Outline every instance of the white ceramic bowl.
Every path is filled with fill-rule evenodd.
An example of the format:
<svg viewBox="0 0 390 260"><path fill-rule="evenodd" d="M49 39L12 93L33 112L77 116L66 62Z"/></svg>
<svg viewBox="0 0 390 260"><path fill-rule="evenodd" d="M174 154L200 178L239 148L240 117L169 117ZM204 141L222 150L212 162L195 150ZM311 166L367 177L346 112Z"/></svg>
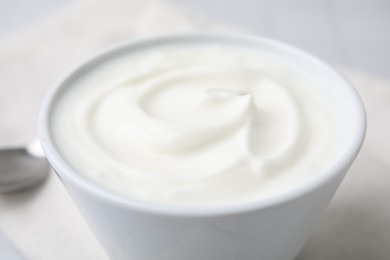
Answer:
<svg viewBox="0 0 390 260"><path fill-rule="evenodd" d="M39 125L41 143L48 159L65 186L67 188L110 257L114 259L155 260L290 260L296 256L308 237L309 233L327 206L361 147L365 132L365 115L363 106L359 97L349 82L333 69L313 56L287 45L270 40L256 37L232 35L198 34L164 36L138 41L126 42L107 49L79 65L58 82L48 94L41 109ZM95 66L125 52L149 45L157 45L162 43L184 41L206 41L237 44L241 46L252 46L279 55L295 64L297 68L305 71L318 81L320 90L326 97L331 99L340 116L342 124L343 141L340 155L326 172L316 173L316 177L298 187L273 197L243 204L211 208L187 208L159 205L132 200L114 194L84 177L65 161L54 142L51 129L51 116L52 108L64 89L86 71L93 70Z"/></svg>

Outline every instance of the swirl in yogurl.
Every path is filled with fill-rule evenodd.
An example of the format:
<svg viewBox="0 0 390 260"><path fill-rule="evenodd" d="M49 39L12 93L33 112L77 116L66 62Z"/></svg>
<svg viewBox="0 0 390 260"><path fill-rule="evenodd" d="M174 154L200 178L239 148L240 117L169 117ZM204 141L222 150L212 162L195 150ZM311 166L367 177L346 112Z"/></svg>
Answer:
<svg viewBox="0 0 390 260"><path fill-rule="evenodd" d="M109 190L120 195L139 201L178 206L205 206L228 205L257 200L290 190L323 172L337 155L339 132L335 112L330 103L316 88L317 82L304 72L296 69L292 63L277 56L252 47L208 42L187 42L151 45L121 53L108 60L99 63L71 82L61 95L53 111L52 124L56 143L64 157L76 171Z"/></svg>

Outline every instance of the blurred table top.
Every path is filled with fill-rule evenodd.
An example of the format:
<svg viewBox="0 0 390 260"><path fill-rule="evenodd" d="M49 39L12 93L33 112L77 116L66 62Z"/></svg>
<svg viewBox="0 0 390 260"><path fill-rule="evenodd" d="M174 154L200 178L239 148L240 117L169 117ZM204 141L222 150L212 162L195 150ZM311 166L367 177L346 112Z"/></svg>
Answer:
<svg viewBox="0 0 390 260"><path fill-rule="evenodd" d="M390 194L390 91L388 47L389 39L389 2L376 0L370 1L300 0L296 1L214 0L203 1L187 0L177 1L141 0L18 0L10 1L0 0L0 145L28 142L36 136L36 125L38 109L43 97L53 82L76 63L105 46L125 39L165 32L201 30L214 31L252 31L289 42L315 53L334 64L341 65L346 76L355 84L365 103L368 119L368 132L362 151L325 214L301 253L298 260L384 260L390 257L390 205L388 201ZM107 259L103 252L56 176L52 173L49 179L39 187L24 192L5 195L0 193L0 231L28 260ZM336 20L344 16L349 18L345 20ZM338 10L344 14L333 13ZM214 19L203 18L208 15ZM187 5L194 6L186 10Z"/></svg>

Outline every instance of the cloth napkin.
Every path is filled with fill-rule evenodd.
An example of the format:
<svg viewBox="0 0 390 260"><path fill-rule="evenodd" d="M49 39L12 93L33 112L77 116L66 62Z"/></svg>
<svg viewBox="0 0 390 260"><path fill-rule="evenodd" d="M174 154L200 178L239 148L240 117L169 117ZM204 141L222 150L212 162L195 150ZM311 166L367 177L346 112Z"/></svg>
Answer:
<svg viewBox="0 0 390 260"><path fill-rule="evenodd" d="M126 39L161 33L183 31L244 31L243 29L201 17L169 2L154 0L85 0L77 1L46 17L40 21L0 40L0 145L15 145L29 142L37 136L36 125L39 106L49 87L65 72L74 65L103 47ZM390 82L343 68L343 72L354 84L360 93L366 106L368 121L368 130L365 143L360 154L320 222L299 256L297 260L379 260L388 259L390 255L390 183ZM38 187L22 192L11 194L0 194L0 232L12 242L26 259L49 260L108 259L56 176L52 172L47 181Z"/></svg>

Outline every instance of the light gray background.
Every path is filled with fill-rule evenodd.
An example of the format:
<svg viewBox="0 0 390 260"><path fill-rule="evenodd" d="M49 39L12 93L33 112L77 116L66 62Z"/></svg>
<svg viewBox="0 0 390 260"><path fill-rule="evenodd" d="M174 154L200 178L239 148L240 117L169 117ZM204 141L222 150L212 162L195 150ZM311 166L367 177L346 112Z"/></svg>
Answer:
<svg viewBox="0 0 390 260"><path fill-rule="evenodd" d="M336 64L386 78L390 78L390 0L384 0L237 0L170 0L213 18L238 25L252 30L257 34L279 39L305 49L319 56L328 62ZM0 40L21 27L36 20L67 3L78 0L0 0Z"/></svg>

